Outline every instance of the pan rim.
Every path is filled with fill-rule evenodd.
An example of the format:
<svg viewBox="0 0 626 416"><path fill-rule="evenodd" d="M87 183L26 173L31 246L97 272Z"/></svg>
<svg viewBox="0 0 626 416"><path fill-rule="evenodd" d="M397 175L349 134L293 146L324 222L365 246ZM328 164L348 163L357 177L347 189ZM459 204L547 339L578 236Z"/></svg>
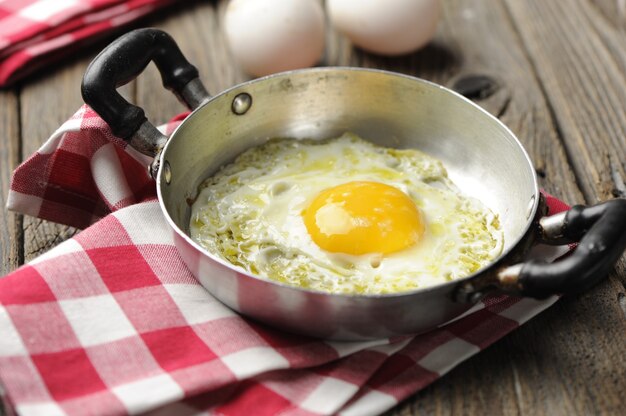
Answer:
<svg viewBox="0 0 626 416"><path fill-rule="evenodd" d="M509 247L487 265L473 273L460 279L438 283L434 285L401 292L377 294L367 294L333 293L290 285L248 272L244 269L214 255L197 243L175 223L163 201L163 164L160 163L156 179L157 195L160 208L164 215L169 226L189 245L204 256L238 273L264 283L278 286L285 289L318 296L323 295L344 300L348 299L353 300L397 299L437 291L447 286L453 287L467 282L489 271L519 246L522 240L526 237L536 215L540 202L540 194L536 172L530 156L516 135L500 120L472 101L458 93L442 85L414 76L386 70L345 66L335 66L331 67L321 67L307 68L281 72L254 79L232 86L213 96L197 108L182 121L171 134L159 157L163 160L172 142L183 125L206 106L219 98L251 85L275 78L288 77L304 73L317 72L321 73L341 71L352 72L367 72L402 78L428 85L454 97L469 105L494 122L512 139L522 153L533 180L533 189L532 204L529 208L525 226Z"/></svg>

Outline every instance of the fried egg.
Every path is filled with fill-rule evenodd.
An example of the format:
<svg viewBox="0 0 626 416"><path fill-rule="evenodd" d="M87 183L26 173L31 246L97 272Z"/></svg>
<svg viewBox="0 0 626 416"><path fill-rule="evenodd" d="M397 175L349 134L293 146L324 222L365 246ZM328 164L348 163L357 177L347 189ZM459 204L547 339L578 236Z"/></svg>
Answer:
<svg viewBox="0 0 626 416"><path fill-rule="evenodd" d="M440 161L417 150L384 148L365 141L352 133L326 140L273 139L262 145L248 150L203 183L191 210L190 236L211 253L252 274L287 284L331 293L354 294L383 294L413 290L464 277L479 270L501 254L503 247L503 234L497 216L476 199L462 194L452 182Z"/></svg>

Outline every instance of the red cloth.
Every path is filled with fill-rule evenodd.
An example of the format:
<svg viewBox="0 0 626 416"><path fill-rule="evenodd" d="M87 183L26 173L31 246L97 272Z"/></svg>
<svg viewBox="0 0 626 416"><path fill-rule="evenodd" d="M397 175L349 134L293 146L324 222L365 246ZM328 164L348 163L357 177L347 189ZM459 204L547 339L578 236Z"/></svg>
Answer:
<svg viewBox="0 0 626 416"><path fill-rule="evenodd" d="M75 51L76 46L92 41L157 9L170 3L174 0L2 0L0 4L0 87L8 85L46 64L59 59L70 51Z"/></svg>
<svg viewBox="0 0 626 416"><path fill-rule="evenodd" d="M86 414L113 415L151 411L161 414L284 415L366 415L384 412L514 329L553 303L556 298L540 301L502 296L487 298L462 317L438 329L419 336L363 342L331 342L286 334L243 318L217 301L199 285L179 257L170 231L155 199L154 183L147 175L147 160L111 134L105 123L87 107L83 107L14 173L8 207L39 217L78 226L97 223L0 280L0 382L8 408L21 414ZM566 208L558 200L548 197L550 207ZM542 249L540 255L552 258L560 253ZM163 131L170 132L177 122L164 126Z"/></svg>

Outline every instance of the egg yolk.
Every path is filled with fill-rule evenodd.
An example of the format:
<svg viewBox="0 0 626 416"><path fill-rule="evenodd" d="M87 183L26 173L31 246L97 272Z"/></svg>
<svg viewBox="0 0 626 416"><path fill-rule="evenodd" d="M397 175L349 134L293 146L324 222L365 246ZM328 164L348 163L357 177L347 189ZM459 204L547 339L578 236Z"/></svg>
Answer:
<svg viewBox="0 0 626 416"><path fill-rule="evenodd" d="M356 255L371 253L386 254L402 250L416 243L424 232L424 224L420 213L414 202L405 194L397 188L378 182L354 181L324 190L316 196L307 208L301 212L308 232L315 243L324 250L331 252L339 252Z"/></svg>

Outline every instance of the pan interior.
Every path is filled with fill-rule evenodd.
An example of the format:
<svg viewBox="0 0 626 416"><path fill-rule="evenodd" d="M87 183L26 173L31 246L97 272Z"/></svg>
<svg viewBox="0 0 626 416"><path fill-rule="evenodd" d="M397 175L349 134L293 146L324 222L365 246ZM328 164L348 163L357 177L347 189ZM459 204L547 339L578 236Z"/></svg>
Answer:
<svg viewBox="0 0 626 416"><path fill-rule="evenodd" d="M537 188L534 170L525 151L511 132L501 123L474 104L442 87L414 78L381 71L344 68L319 68L280 74L237 86L217 96L193 113L177 130L163 152L162 165L166 160L171 169L171 182L159 181L160 197L172 221L183 233L187 233L189 220L189 202L195 198L198 186L201 182L246 149L276 137L324 139L338 136L347 131L353 132L365 139L382 146L400 148L417 148L441 160L453 181L465 194L477 198L499 215L505 239L504 254L513 247L523 235L536 208ZM233 100L242 92L252 96L252 105L244 115L235 114L232 109Z"/></svg>

